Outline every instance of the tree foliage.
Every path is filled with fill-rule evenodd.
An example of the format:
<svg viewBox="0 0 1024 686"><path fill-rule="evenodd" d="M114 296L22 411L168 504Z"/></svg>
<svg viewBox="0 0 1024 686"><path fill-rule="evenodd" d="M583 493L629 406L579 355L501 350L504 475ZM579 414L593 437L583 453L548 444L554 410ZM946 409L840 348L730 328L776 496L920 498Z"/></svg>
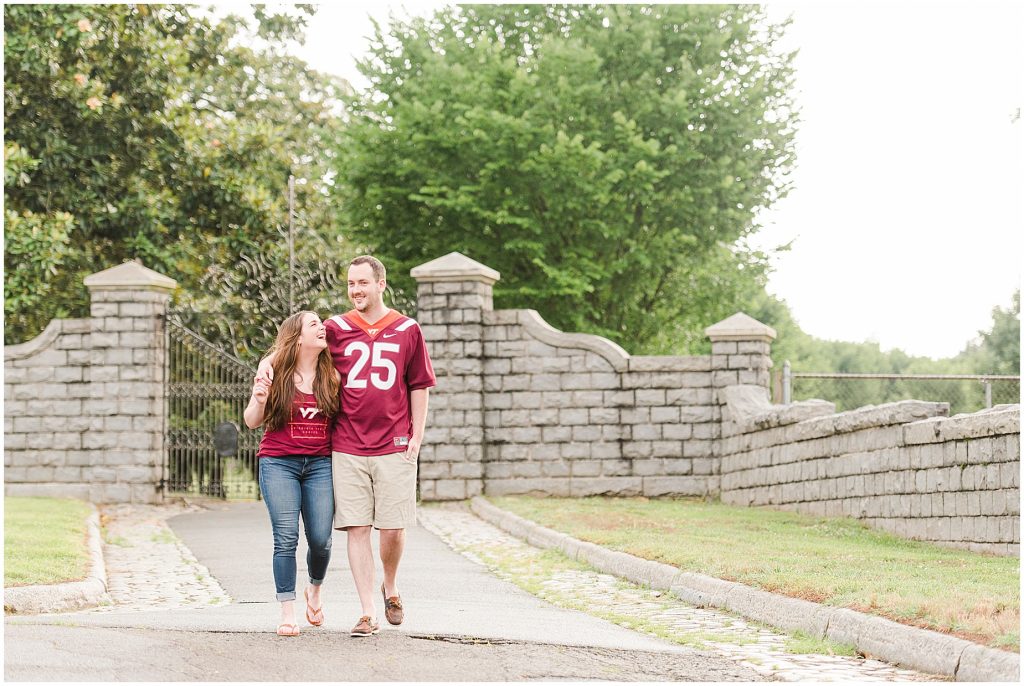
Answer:
<svg viewBox="0 0 1024 686"><path fill-rule="evenodd" d="M941 359L911 355L900 349L882 351L878 343L825 340L808 334L800 328L785 302L762 291L751 298L747 313L776 329L778 335L772 346L774 372L780 375L784 362L789 361L794 372L878 374L901 375L1019 375L1020 364L1019 291L1014 294L1011 309L994 308L991 330L984 331L957 356ZM822 398L836 403L840 411L910 398L951 403L951 413L976 411L985 407L985 386L978 380L885 379L833 379L795 378L792 387L793 399ZM1020 382L997 381L992 383L992 404L1019 402Z"/></svg>
<svg viewBox="0 0 1024 686"><path fill-rule="evenodd" d="M992 325L990 329L979 332L978 338L967 345L965 349L958 357L969 365L975 373L1019 376L1021 367L1020 348L1021 333L1020 324L1020 289L1012 294L1010 308L995 307L992 311Z"/></svg>
<svg viewBox="0 0 1024 686"><path fill-rule="evenodd" d="M269 252L281 242L280 229L287 223L286 192L289 173L298 177L299 226L315 226L331 244L326 194L326 141L335 139L339 119L331 114L342 84L315 72L283 51L283 39L300 36L310 8L296 16L275 15L257 7L255 29L266 47L252 48L248 22L234 15L215 21L177 5L5 5L5 268L5 341L32 338L54 316L82 316L88 309L83 277L132 257L180 281L180 305L220 312L226 317L239 317L253 293L229 288L232 279L214 280L214 275L234 272L241 252ZM321 240L315 247L317 254L326 253Z"/></svg>
<svg viewBox="0 0 1024 686"><path fill-rule="evenodd" d="M755 230L755 214L787 192L786 175L793 161L794 108L790 96L792 58L775 47L782 28L768 25L757 7L693 5L650 6L464 5L377 30L371 54L360 66L372 87L348 100L350 120L339 145L337 196L343 219L357 240L387 260L399 288L410 288L409 268L456 249L502 272L495 291L496 307L535 307L558 328L603 334L635 352L682 352L703 346L702 327L732 312L744 293L763 283L765 256L746 249L744 240Z"/></svg>

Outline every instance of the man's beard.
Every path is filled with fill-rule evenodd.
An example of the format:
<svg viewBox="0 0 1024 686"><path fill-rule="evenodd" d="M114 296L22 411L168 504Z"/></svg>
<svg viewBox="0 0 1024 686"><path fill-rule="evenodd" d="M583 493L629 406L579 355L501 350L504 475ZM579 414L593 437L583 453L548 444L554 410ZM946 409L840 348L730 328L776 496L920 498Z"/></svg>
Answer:
<svg viewBox="0 0 1024 686"><path fill-rule="evenodd" d="M376 303L377 303L377 299L367 296L363 298L363 303L361 306L354 302L352 303L357 312L363 313L373 308Z"/></svg>

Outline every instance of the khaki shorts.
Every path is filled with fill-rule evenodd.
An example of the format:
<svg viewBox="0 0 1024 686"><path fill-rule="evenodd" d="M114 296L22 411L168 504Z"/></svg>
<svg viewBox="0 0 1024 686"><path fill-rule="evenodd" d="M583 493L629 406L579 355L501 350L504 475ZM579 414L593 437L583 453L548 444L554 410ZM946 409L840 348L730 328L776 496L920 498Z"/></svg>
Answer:
<svg viewBox="0 0 1024 686"><path fill-rule="evenodd" d="M334 528L342 529L352 526L372 526L378 529L405 529L414 525L416 514L417 463L406 461L404 452L375 456L365 456L336 452L331 453L335 502Z"/></svg>

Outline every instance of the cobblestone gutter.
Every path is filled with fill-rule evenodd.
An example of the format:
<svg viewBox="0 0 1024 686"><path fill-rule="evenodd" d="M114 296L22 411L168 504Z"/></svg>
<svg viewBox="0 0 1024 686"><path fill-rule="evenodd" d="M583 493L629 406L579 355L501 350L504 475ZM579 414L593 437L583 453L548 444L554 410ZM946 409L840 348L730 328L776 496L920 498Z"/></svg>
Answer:
<svg viewBox="0 0 1024 686"><path fill-rule="evenodd" d="M1019 656L945 635L841 608L833 608L770 593L739 584L681 571L671 566L604 549L541 526L497 507L477 496L470 503L472 511L489 522L537 547L558 550L571 559L583 561L604 572L672 594L698 606L726 609L763 623L788 630L801 630L813 637L853 645L860 651L897 665L962 681L1019 681Z"/></svg>

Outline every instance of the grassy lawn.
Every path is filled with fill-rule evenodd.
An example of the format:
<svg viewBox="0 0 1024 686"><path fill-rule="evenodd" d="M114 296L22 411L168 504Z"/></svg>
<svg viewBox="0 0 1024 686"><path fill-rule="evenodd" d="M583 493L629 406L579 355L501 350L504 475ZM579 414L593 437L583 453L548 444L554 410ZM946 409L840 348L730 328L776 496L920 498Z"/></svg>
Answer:
<svg viewBox="0 0 1024 686"><path fill-rule="evenodd" d="M824 518L758 508L735 507L693 499L596 498L575 499L507 497L490 499L499 507L580 539L695 572L829 605L880 615L899 622L953 634L980 643L1019 652L1020 598L1020 559L977 554L907 540L869 529L853 519Z"/></svg>
<svg viewBox="0 0 1024 686"><path fill-rule="evenodd" d="M91 511L87 503L78 500L30 497L4 497L4 586L51 584L83 579L87 576L89 560L86 540L86 521Z"/></svg>

